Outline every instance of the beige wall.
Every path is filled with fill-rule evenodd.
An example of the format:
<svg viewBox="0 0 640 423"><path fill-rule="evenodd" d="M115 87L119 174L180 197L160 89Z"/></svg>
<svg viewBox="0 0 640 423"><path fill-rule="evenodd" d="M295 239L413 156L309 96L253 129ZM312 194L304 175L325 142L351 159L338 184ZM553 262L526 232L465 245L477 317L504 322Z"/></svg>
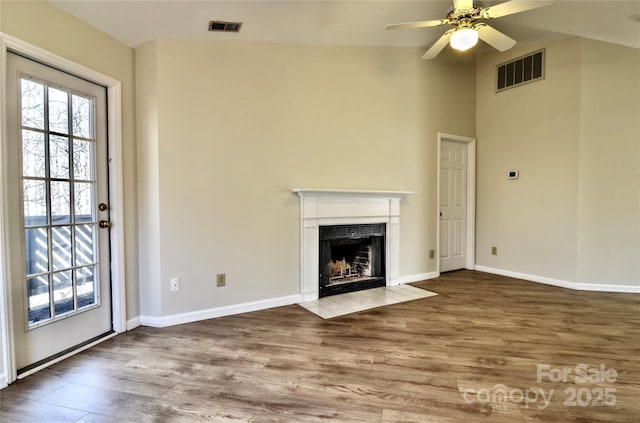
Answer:
<svg viewBox="0 0 640 423"><path fill-rule="evenodd" d="M137 258L137 240L136 169L134 91L134 53L132 49L46 2L36 1L10 1L2 0L0 3L2 32L66 58L118 80L122 82L123 171L125 188L124 195L125 241L125 266L127 286L127 319L139 315L138 273Z"/></svg>
<svg viewBox="0 0 640 423"><path fill-rule="evenodd" d="M136 66L142 70L136 73L136 119L138 147L138 160L137 164L138 178L138 202L139 254L138 259L140 292L144 294L140 298L140 308L150 315L160 315L160 299L162 292L153 282L160 279L160 252L159 233L160 221L158 158L158 136L159 130L157 84L157 54L155 42L151 42L136 50Z"/></svg>
<svg viewBox="0 0 640 423"><path fill-rule="evenodd" d="M155 92L138 89L138 102L148 101L143 97L156 96L158 116L157 170L142 169L155 163L141 163L140 176L158 174L159 226L140 230L159 231L159 256L150 255L148 262L160 262L160 279L148 282L161 292L161 316L289 295L299 293L299 199L290 191L294 187L415 190L401 205L401 276L435 271L435 260L428 260L428 249L435 249L436 135L438 131L474 136L474 63L420 60L421 49L302 46L259 43L178 41L162 40L138 50L137 72L140 76L152 71L154 52L157 67ZM153 136L141 141L139 155L154 154ZM180 277L183 281L180 292L169 292L169 278ZM227 287L215 289L215 273L227 273ZM157 306L143 305L142 314L157 315ZM154 205L141 205L140 210L152 210Z"/></svg>
<svg viewBox="0 0 640 423"><path fill-rule="evenodd" d="M571 281L576 280L577 200L578 151L580 84L576 74L579 70L579 40L572 39L546 45L546 75L544 80L498 93L495 92L495 65L545 46L531 46L517 47L502 54L495 52L477 55L477 139L477 241L476 261L479 265ZM506 173L512 169L520 170L519 180L507 180ZM491 256L491 246L498 246L498 256Z"/></svg>
<svg viewBox="0 0 640 423"><path fill-rule="evenodd" d="M0 379L4 379L0 383L1 388L7 381L6 369L5 362L8 358L3 354L4 350L2 328L0 328ZM3 250L4 247L0 247L0 264L0 272L4 275L4 266L5 268L4 260L5 254ZM3 27L2 23L3 11L2 5L0 3L0 33L2 33ZM4 105L0 105L0 121L1 123L4 115ZM0 285L4 283L4 277L5 276L0 276ZM3 215L5 209L3 204L1 208ZM4 66L2 59L0 59L0 66ZM4 318L5 317L0 317L0 325ZM4 313L4 305L0 310L0 311ZM0 128L4 128L4 125L0 124ZM4 286L0 286L0 289L4 289ZM0 295L1 300L2 295Z"/></svg>
<svg viewBox="0 0 640 423"><path fill-rule="evenodd" d="M639 94L638 50L577 38L571 38L547 44L522 46L504 53L479 54L477 64L477 128L478 148L477 265L572 282L626 285L640 285L638 266L640 234L638 230L639 205L638 174L640 133L638 129ZM546 77L541 81L495 93L495 65L546 46ZM506 171L518 168L521 177L516 181L506 180ZM498 246L498 256L490 255L491 246Z"/></svg>
<svg viewBox="0 0 640 423"><path fill-rule="evenodd" d="M640 50L591 40L581 40L581 105L579 190L578 237L578 281L587 283L640 285L640 230Z"/></svg>

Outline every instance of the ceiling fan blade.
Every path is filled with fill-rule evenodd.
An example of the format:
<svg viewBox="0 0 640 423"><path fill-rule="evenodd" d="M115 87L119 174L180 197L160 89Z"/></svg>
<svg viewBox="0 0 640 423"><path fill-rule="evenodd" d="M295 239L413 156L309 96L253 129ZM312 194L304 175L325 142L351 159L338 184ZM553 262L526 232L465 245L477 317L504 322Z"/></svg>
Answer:
<svg viewBox="0 0 640 423"><path fill-rule="evenodd" d="M416 28L431 27L450 24L447 19L441 19L439 20L419 21L415 22L399 23L386 25L385 28L386 30L401 29L409 29Z"/></svg>
<svg viewBox="0 0 640 423"><path fill-rule="evenodd" d="M533 9L550 5L555 1L525 1L513 0L485 8L480 12L483 19L491 19L522 12Z"/></svg>
<svg viewBox="0 0 640 423"><path fill-rule="evenodd" d="M455 9L458 10L462 9L463 10L468 10L472 8L473 8L473 0L453 0L454 6Z"/></svg>
<svg viewBox="0 0 640 423"><path fill-rule="evenodd" d="M455 29L451 29L444 33L427 51L422 57L423 60L429 60L435 58L446 46L449 42L449 40L453 32L455 32Z"/></svg>
<svg viewBox="0 0 640 423"><path fill-rule="evenodd" d="M498 50L502 52L507 50L513 47L516 43L516 41L497 30L485 24L477 24L474 28L478 33L480 39L481 39Z"/></svg>

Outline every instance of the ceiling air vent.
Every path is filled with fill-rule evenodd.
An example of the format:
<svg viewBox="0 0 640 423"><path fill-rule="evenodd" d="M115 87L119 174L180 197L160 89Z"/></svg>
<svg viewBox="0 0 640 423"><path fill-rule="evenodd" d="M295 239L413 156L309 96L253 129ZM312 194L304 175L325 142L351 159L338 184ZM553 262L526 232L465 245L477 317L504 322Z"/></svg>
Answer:
<svg viewBox="0 0 640 423"><path fill-rule="evenodd" d="M496 91L499 92L509 88L536 81L544 78L544 49L540 50L499 65L497 67L497 80Z"/></svg>
<svg viewBox="0 0 640 423"><path fill-rule="evenodd" d="M210 21L209 24L208 30L212 32L218 31L227 32L239 32L242 25L242 22L236 22L214 21Z"/></svg>

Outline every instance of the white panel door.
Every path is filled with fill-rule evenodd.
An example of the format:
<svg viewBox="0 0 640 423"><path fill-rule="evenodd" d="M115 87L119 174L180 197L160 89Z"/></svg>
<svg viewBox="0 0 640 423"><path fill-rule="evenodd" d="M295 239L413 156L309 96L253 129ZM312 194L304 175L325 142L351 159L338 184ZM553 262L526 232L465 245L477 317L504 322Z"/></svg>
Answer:
<svg viewBox="0 0 640 423"><path fill-rule="evenodd" d="M440 184L440 271L443 272L465 268L466 260L466 230L467 206L466 202L467 196L467 144L442 140L441 145Z"/></svg>
<svg viewBox="0 0 640 423"><path fill-rule="evenodd" d="M18 374L26 372L76 348L112 332L112 316L110 274L107 149L106 128L106 88L9 52L7 61L8 69L8 143L4 147L8 158L10 263L14 348Z"/></svg>

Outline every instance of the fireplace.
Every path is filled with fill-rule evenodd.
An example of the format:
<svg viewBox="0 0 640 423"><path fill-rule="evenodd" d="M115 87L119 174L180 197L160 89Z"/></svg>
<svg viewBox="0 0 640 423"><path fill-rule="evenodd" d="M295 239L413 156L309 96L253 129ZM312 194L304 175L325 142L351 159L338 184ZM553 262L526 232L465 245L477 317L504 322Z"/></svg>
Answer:
<svg viewBox="0 0 640 423"><path fill-rule="evenodd" d="M385 268L385 224L362 224L360 225L335 225L319 227L319 297L326 296L372 288L386 285Z"/></svg>
<svg viewBox="0 0 640 423"><path fill-rule="evenodd" d="M379 278L384 281L383 285L395 285L399 283L400 234L400 199L412 192L404 191L384 191L309 189L300 188L292 190L300 197L300 293L303 302L317 300L320 295L319 275L324 273L324 263L320 266L320 233L323 228L331 226L343 227L365 227L369 225L377 229L371 233L369 243L381 243L381 247L373 257L373 278ZM375 257L384 257L384 268L378 272ZM347 260L347 255L343 253L343 257L334 256L331 262ZM336 263L336 273L338 268L346 270L346 265ZM338 243L334 242L332 248L338 250ZM351 241L344 241L345 247ZM363 232L360 238L366 238Z"/></svg>

